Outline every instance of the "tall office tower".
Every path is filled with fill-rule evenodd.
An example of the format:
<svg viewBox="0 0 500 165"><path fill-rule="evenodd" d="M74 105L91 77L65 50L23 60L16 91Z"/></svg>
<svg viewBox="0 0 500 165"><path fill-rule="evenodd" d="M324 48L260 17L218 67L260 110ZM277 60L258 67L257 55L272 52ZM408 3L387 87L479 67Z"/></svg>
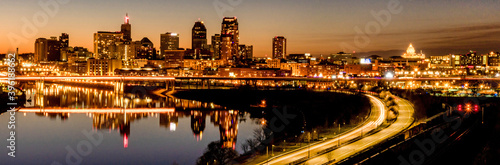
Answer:
<svg viewBox="0 0 500 165"><path fill-rule="evenodd" d="M251 45L239 45L239 54L238 54L241 59L247 59L252 60L253 56L253 46Z"/></svg>
<svg viewBox="0 0 500 165"><path fill-rule="evenodd" d="M179 48L179 34L175 33L168 32L164 34L161 34L160 36L161 40L160 45L161 53L163 56L163 52L166 50L178 50Z"/></svg>
<svg viewBox="0 0 500 165"><path fill-rule="evenodd" d="M192 48L193 50L197 49L200 50L205 49L207 45L206 28L203 22L201 21L196 21L192 29Z"/></svg>
<svg viewBox="0 0 500 165"><path fill-rule="evenodd" d="M47 55L46 60L49 61L56 61L60 60L60 55L61 55L60 51L61 47L61 42L57 40L57 37L51 37L51 38L47 40Z"/></svg>
<svg viewBox="0 0 500 165"><path fill-rule="evenodd" d="M286 38L282 36L277 36L273 38L273 51L272 58L275 59L286 59Z"/></svg>
<svg viewBox="0 0 500 165"><path fill-rule="evenodd" d="M213 58L216 59L220 59L220 50L221 38L220 34L215 34L215 35L211 37L211 49L213 53Z"/></svg>
<svg viewBox="0 0 500 165"><path fill-rule="evenodd" d="M121 41L123 37L123 33L119 32L111 32L99 31L96 33L94 33L94 54L95 58L100 59L100 58L107 59L121 59L121 55L124 54L124 50L122 50L123 45L122 47L123 42L121 42Z"/></svg>
<svg viewBox="0 0 500 165"><path fill-rule="evenodd" d="M221 39L220 56L226 65L228 62L232 62L233 58L236 58L238 54L239 40L239 34L237 18L235 17L225 17L223 20L221 28Z"/></svg>
<svg viewBox="0 0 500 165"><path fill-rule="evenodd" d="M47 39L45 38L37 38L35 42L35 49L34 62L37 63L41 61L47 61L47 56L48 48Z"/></svg>
<svg viewBox="0 0 500 165"><path fill-rule="evenodd" d="M125 43L125 44L129 44L132 40L131 37L131 25L129 22L128 12L125 17L125 21L124 24L121 25L121 33L123 33L123 39Z"/></svg>
<svg viewBox="0 0 500 165"><path fill-rule="evenodd" d="M246 48L245 52L246 50L246 59L252 60L253 58L253 45L247 45Z"/></svg>
<svg viewBox="0 0 500 165"><path fill-rule="evenodd" d="M62 33L60 37L59 36L59 41L61 44L61 48L65 48L69 47L69 35L66 33Z"/></svg>
<svg viewBox="0 0 500 165"><path fill-rule="evenodd" d="M67 61L68 59L67 55L68 53L66 52L70 51L69 42L69 35L66 33L62 33L60 37L59 35L59 43L61 44L60 47L60 51L61 51L60 55L61 55L59 60L62 61Z"/></svg>
<svg viewBox="0 0 500 165"><path fill-rule="evenodd" d="M239 45L238 51L239 49L238 56L239 57L243 58L241 59L246 59L247 55L246 52L247 54L246 49L246 45Z"/></svg>

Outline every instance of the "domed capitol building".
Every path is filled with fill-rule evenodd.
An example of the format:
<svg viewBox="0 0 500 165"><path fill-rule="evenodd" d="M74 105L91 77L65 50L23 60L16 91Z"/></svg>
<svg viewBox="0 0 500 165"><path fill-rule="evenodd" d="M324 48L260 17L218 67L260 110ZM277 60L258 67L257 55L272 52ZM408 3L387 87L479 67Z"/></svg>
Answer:
<svg viewBox="0 0 500 165"><path fill-rule="evenodd" d="M410 44L405 54L404 53L401 57L405 58L420 59L425 59L425 54L421 53L423 52L417 53L415 52L415 48L413 47L411 43Z"/></svg>

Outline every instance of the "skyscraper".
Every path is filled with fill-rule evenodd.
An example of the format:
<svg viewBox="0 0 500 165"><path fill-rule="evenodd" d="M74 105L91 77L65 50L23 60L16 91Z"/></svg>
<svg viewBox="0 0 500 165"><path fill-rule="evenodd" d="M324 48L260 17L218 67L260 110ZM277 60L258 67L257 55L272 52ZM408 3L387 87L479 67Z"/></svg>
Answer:
<svg viewBox="0 0 500 165"><path fill-rule="evenodd" d="M239 45L239 57L242 59L247 59L251 60L253 57L253 46L251 45Z"/></svg>
<svg viewBox="0 0 500 165"><path fill-rule="evenodd" d="M162 34L160 35L161 41L160 45L161 53L162 55L164 50L175 50L179 49L179 34L175 33L168 32L164 34Z"/></svg>
<svg viewBox="0 0 500 165"><path fill-rule="evenodd" d="M206 49L207 43L206 32L206 28L203 22L201 21L196 21L192 29L192 48L193 50L197 49L199 50Z"/></svg>
<svg viewBox="0 0 500 165"><path fill-rule="evenodd" d="M273 51L272 58L275 59L286 59L286 38L282 36L277 36L273 38Z"/></svg>
<svg viewBox="0 0 500 165"><path fill-rule="evenodd" d="M221 38L220 34L215 34L215 35L211 37L211 47L213 54L213 58L216 59L220 59L220 50Z"/></svg>
<svg viewBox="0 0 500 165"><path fill-rule="evenodd" d="M65 48L69 47L69 35L66 33L62 33L60 37L59 36L59 40L61 44L61 48Z"/></svg>
<svg viewBox="0 0 500 165"><path fill-rule="evenodd" d="M70 52L69 41L69 35L66 33L62 33L60 37L59 35L60 51L60 59L58 60L64 61L68 61L68 57L67 56L69 50Z"/></svg>
<svg viewBox="0 0 500 165"><path fill-rule="evenodd" d="M35 42L35 47L34 62L37 63L41 61L46 61L48 49L47 39L45 38L37 38Z"/></svg>
<svg viewBox="0 0 500 165"><path fill-rule="evenodd" d="M46 60L49 61L56 61L60 60L60 55L61 55L60 51L61 47L61 42L57 40L57 37L51 37L51 38L47 40L47 53Z"/></svg>
<svg viewBox="0 0 500 165"><path fill-rule="evenodd" d="M235 17L225 17L223 20L221 28L221 39L220 56L224 63L232 62L233 58L236 58L238 54L239 40L239 34L237 18Z"/></svg>
<svg viewBox="0 0 500 165"><path fill-rule="evenodd" d="M123 37L123 33L119 32L110 32L100 31L96 33L94 33L94 54L95 58L114 59L121 59L121 55L124 54L124 50L121 49L122 45L121 41Z"/></svg>
<svg viewBox="0 0 500 165"><path fill-rule="evenodd" d="M253 58L253 45L247 45L246 48L245 52L246 50L246 59L248 59L252 60Z"/></svg>
<svg viewBox="0 0 500 165"><path fill-rule="evenodd" d="M132 41L131 36L131 25L129 22L128 12L125 17L125 20L124 24L121 25L121 33L123 33L123 40L124 40L126 44L128 44Z"/></svg>

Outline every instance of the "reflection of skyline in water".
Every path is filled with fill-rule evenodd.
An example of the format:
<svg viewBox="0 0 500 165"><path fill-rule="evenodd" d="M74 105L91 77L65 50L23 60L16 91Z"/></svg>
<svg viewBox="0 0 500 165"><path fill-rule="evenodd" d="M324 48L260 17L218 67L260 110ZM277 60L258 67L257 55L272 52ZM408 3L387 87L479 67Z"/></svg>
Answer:
<svg viewBox="0 0 500 165"><path fill-rule="evenodd" d="M36 116L44 116L55 120L58 116L62 120L70 120L71 111L84 111L87 109L93 109L92 112L84 113L93 121L92 128L96 130L118 130L123 139L124 147L128 148L128 139L133 137L130 133L131 123L149 117L159 117L159 126L164 127L175 133L178 124L179 118L190 118L190 127L194 137L194 140L199 141L203 139L203 132L206 126L207 115L212 124L219 127L219 135L224 147L235 149L238 130L239 114L239 110L225 110L225 108L211 103L203 103L198 101L186 100L169 97L158 97L152 96L140 97L130 94L118 95L108 90L75 87L52 84L42 88L38 85L36 89L26 89L27 95L34 95L34 108L26 108L29 109L35 109ZM174 108L176 112L150 113L133 113L127 112L127 109L138 109L136 108L149 109ZM106 112L106 109L122 109L125 113ZM44 111L46 109L54 109L61 110L60 112ZM100 110L104 112L94 112Z"/></svg>
<svg viewBox="0 0 500 165"><path fill-rule="evenodd" d="M210 103L204 103L197 101L187 100L170 97L160 97L153 95L147 95L143 97L139 97L133 94L115 94L111 89L100 89L68 86L64 85L52 84L41 87L38 85L34 88L30 88L25 91L27 95L34 95L34 103L35 107L42 107L46 108L53 107L76 108L153 108L176 108L176 110L215 110L213 109L221 110L225 109L224 107Z"/></svg>

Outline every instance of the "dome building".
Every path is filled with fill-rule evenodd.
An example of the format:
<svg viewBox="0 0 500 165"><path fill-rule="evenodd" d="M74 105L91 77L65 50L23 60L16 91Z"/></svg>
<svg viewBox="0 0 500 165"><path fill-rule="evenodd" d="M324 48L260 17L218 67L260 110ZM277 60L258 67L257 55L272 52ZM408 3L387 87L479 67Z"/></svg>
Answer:
<svg viewBox="0 0 500 165"><path fill-rule="evenodd" d="M423 52L417 53L416 53L415 49L412 45L411 42L405 54L404 53L401 57L405 58L420 59L425 59L425 54L421 53Z"/></svg>

